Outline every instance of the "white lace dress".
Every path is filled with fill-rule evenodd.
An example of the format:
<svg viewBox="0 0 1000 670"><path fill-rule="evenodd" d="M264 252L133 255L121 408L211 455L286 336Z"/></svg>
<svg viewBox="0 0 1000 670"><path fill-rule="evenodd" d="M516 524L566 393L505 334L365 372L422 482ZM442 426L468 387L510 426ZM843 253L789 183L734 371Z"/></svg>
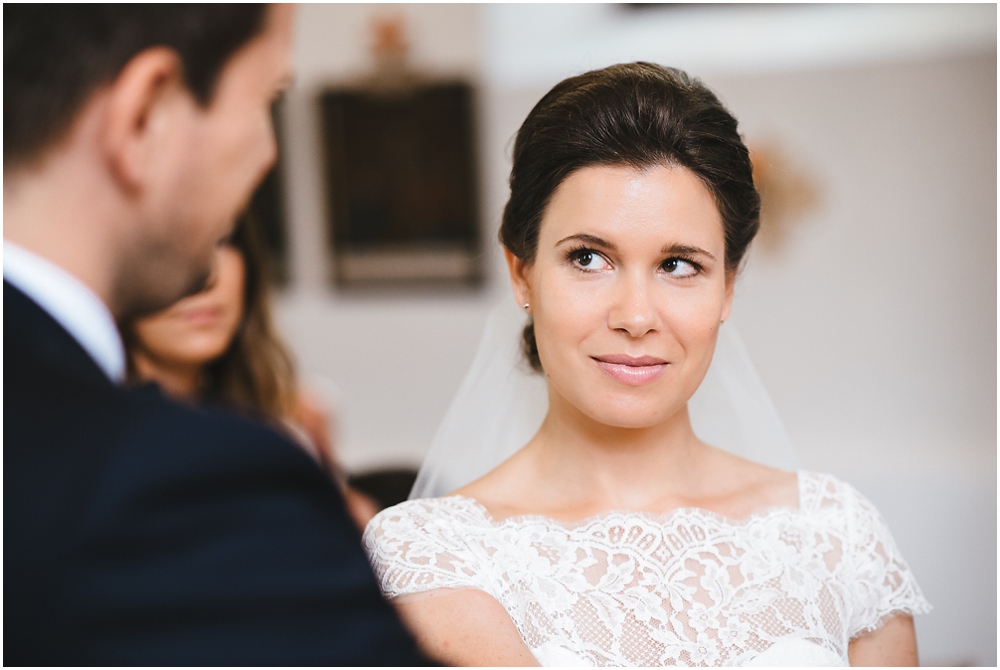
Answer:
<svg viewBox="0 0 1000 670"><path fill-rule="evenodd" d="M609 512L571 525L535 515L495 521L477 501L459 496L409 501L380 512L367 526L364 541L385 595L390 598L442 589L481 589L503 604L528 647L542 665L645 666L682 665L846 665L849 640L900 613L926 613L930 608L877 511L860 493L832 476L799 472L799 507L768 508L738 522L700 509L682 508L663 516L632 512Z"/></svg>

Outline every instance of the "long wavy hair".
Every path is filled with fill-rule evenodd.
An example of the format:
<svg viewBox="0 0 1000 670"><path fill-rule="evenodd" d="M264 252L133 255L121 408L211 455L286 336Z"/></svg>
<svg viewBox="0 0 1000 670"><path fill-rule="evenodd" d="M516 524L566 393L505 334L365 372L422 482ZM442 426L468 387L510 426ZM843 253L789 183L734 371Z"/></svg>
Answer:
<svg viewBox="0 0 1000 670"><path fill-rule="evenodd" d="M230 243L243 255L246 267L243 319L229 347L224 354L206 367L205 374L204 400L280 422L292 414L297 386L296 373L292 359L286 347L279 337L273 323L270 296L272 269L270 260L264 249L260 231L252 218L246 215L235 229Z"/></svg>

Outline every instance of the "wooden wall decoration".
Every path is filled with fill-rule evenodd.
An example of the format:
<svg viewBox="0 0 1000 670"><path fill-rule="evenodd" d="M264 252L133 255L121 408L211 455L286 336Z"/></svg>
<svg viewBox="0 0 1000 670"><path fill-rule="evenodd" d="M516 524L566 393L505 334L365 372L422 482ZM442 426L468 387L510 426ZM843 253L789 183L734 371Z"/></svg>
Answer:
<svg viewBox="0 0 1000 670"><path fill-rule="evenodd" d="M325 143L328 226L335 283L342 287L422 283L476 284L481 280L476 158L473 122L473 90L464 82L416 83L397 87L358 87L327 91L320 100Z"/></svg>
<svg viewBox="0 0 1000 670"><path fill-rule="evenodd" d="M381 16L372 20L371 51L374 69L367 75L320 95L326 167L328 235L334 282L340 288L423 284L478 285L482 278L473 87L468 83L416 71L408 65L410 46L405 19L401 16Z"/></svg>

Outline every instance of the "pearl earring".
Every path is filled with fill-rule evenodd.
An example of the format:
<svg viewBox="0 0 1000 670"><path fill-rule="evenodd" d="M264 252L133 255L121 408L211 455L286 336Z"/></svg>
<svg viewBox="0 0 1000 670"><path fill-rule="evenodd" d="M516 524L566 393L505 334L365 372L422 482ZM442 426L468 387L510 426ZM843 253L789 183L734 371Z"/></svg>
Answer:
<svg viewBox="0 0 1000 670"><path fill-rule="evenodd" d="M529 309L530 305L530 304L526 302L523 306L524 309L527 310Z"/></svg>

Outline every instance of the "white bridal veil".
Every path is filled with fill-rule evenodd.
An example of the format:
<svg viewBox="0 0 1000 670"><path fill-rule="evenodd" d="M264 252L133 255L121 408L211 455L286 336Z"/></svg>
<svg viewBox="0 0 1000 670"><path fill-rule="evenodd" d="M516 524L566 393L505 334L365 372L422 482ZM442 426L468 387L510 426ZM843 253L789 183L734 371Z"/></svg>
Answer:
<svg viewBox="0 0 1000 670"><path fill-rule="evenodd" d="M547 387L543 376L532 371L521 354L521 334L528 318L515 304L512 297L507 297L491 313L472 366L448 409L419 472L410 499L441 496L474 480L490 471L527 443L538 430L548 409ZM751 460L787 470L796 470L797 461L788 436L733 324L729 321L721 327L713 360L702 384L688 403L694 432L704 441Z"/></svg>

